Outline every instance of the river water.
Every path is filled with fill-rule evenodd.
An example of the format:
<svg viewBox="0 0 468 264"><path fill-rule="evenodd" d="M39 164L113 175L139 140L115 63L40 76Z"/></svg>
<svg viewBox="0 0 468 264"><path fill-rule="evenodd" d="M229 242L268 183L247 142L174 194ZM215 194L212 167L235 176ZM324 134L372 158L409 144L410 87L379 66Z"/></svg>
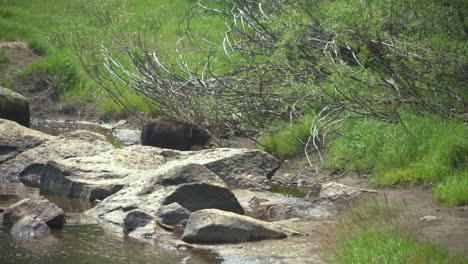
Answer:
<svg viewBox="0 0 468 264"><path fill-rule="evenodd" d="M51 236L41 239L14 239L9 233L9 227L0 225L0 263L5 264L11 263L26 264L65 264L84 263L95 264L110 263L114 264L173 263L220 263L219 257L209 252L203 251L188 251L165 248L159 244L148 244L129 238L124 238L105 230L92 219L85 216L82 212L92 206L88 201L79 199L71 199L52 196L44 196L66 211L66 224L63 230L54 230ZM27 187L20 183L0 183L0 208L4 208L24 198L35 197L39 196L39 189Z"/></svg>
<svg viewBox="0 0 468 264"><path fill-rule="evenodd" d="M66 224L63 230L54 230L50 236L42 239L14 239L9 232L10 227L3 226L0 219L0 264L72 264L76 263L97 264L109 263L116 264L134 264L157 263L161 264L182 263L221 263L219 256L208 251L192 250L176 250L161 242L149 244L126 237L122 237L102 228L95 220L85 216L83 212L93 206L89 201L80 199L71 199L60 197L43 195L64 210L66 214ZM12 204L25 198L39 197L39 188L26 187L23 183L0 182L0 208L5 208ZM58 130L47 131L47 127L41 128L52 134L57 134Z"/></svg>

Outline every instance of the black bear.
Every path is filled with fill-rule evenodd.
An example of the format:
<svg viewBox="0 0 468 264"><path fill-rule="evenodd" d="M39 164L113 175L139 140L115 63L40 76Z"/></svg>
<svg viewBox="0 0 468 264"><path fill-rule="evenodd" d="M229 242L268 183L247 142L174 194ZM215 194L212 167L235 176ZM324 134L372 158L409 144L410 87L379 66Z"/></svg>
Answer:
<svg viewBox="0 0 468 264"><path fill-rule="evenodd" d="M208 144L212 138L211 133L206 129L198 125L192 125L160 117L149 122L142 127L141 138L142 145L186 151L187 150L191 150L192 146L197 145L204 146Z"/></svg>

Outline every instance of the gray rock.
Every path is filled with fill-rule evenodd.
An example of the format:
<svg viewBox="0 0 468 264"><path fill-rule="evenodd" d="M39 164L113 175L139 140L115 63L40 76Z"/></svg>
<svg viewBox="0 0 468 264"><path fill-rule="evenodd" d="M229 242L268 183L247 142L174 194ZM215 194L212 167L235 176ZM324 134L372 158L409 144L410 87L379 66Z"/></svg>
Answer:
<svg viewBox="0 0 468 264"><path fill-rule="evenodd" d="M86 173L78 171L68 170L64 166L53 161L49 161L42 170L40 184L40 193L64 196L71 198L86 198L90 200L101 200L115 193L123 188L123 184L119 184L119 181L109 181L100 183L91 181L86 181L91 175L95 178L100 177L108 179L111 175L107 175L110 173Z"/></svg>
<svg viewBox="0 0 468 264"><path fill-rule="evenodd" d="M117 224L123 224L126 212L133 210L140 210L150 215L155 215L162 207L173 203L177 203L188 210L193 211L210 208L215 208L240 213L244 213L243 209L232 192L226 188L219 177L209 171L201 165L187 164L182 167L176 163L172 163L173 167L166 167L160 168L159 174L140 174L140 179L129 182L123 189L105 199L93 208L87 211L86 214L97 217L99 217L105 221ZM193 172L199 172L200 174L193 174ZM207 177L202 177L199 175L207 175Z"/></svg>
<svg viewBox="0 0 468 264"><path fill-rule="evenodd" d="M242 151L226 158L204 164L205 168L206 167L217 175L231 188L263 189L270 189L269 181L274 173L280 166L280 162L270 155L262 151L255 150L239 149Z"/></svg>
<svg viewBox="0 0 468 264"><path fill-rule="evenodd" d="M14 121L23 126L29 127L30 119L30 115L29 104L25 97L18 93L6 88L0 87L0 118Z"/></svg>
<svg viewBox="0 0 468 264"><path fill-rule="evenodd" d="M132 232L128 234L128 236L136 239L143 240L151 240L155 239L158 235L158 231L160 231L160 228L159 228L154 220L151 221L145 225L137 228Z"/></svg>
<svg viewBox="0 0 468 264"><path fill-rule="evenodd" d="M8 225L13 225L20 221L24 216L30 216L36 219L44 222L52 229L59 229L63 228L65 221L65 215L63 210L43 197L41 196L37 198L27 198L20 201L12 205L5 209L3 216L3 224Z"/></svg>
<svg viewBox="0 0 468 264"><path fill-rule="evenodd" d="M178 185L187 183L204 182L221 186L226 187L226 185L223 180L221 180L219 176L215 174L205 167L199 164L187 164L185 166L173 169L158 180L157 183L163 186Z"/></svg>
<svg viewBox="0 0 468 264"><path fill-rule="evenodd" d="M162 203L163 205L167 205L176 202L190 211L195 211L208 208L216 208L222 210L234 212L240 214L244 214L244 211L234 195L230 190L224 187L200 182L201 183L193 183L183 184L179 186L165 197Z"/></svg>
<svg viewBox="0 0 468 264"><path fill-rule="evenodd" d="M164 224L173 225L179 224L181 221L186 220L190 217L191 214L190 211L183 207L179 204L175 202L168 205L161 206L158 212L157 211L157 216L161 219Z"/></svg>
<svg viewBox="0 0 468 264"><path fill-rule="evenodd" d="M126 216L125 216L123 224L123 229L124 233L128 233L133 231L137 229L138 228L146 226L147 224L153 220L153 217L149 215L144 212L137 210L129 212Z"/></svg>
<svg viewBox="0 0 468 264"><path fill-rule="evenodd" d="M22 174L27 175L31 165L33 164L40 165L45 165L49 160L58 161L75 157L86 157L93 156L106 151L113 149L113 147L110 143L106 141L105 137L99 134L92 132L79 130L60 135L60 136L53 138L34 148L27 150L0 165L0 175L7 179L18 179ZM22 137L20 134L18 138Z"/></svg>
<svg viewBox="0 0 468 264"><path fill-rule="evenodd" d="M236 214L215 209L205 209L193 213L189 219L186 227L182 236L183 241L191 243L232 243L270 239L281 239L287 237L286 233L270 223L257 220L250 217Z"/></svg>
<svg viewBox="0 0 468 264"><path fill-rule="evenodd" d="M16 238L28 238L26 239L35 238L40 238L48 236L50 233L50 229L46 223L33 217L28 215L24 217L18 222L14 225L10 231L11 235Z"/></svg>
<svg viewBox="0 0 468 264"><path fill-rule="evenodd" d="M56 137L54 137L28 128L20 125L18 123L8 120L4 119L0 119L0 165L5 162L15 157L26 150L36 147Z"/></svg>
<svg viewBox="0 0 468 264"><path fill-rule="evenodd" d="M45 222L35 218L33 216L27 215L15 224L10 231L11 235L16 238L40 238L50 235L50 229Z"/></svg>

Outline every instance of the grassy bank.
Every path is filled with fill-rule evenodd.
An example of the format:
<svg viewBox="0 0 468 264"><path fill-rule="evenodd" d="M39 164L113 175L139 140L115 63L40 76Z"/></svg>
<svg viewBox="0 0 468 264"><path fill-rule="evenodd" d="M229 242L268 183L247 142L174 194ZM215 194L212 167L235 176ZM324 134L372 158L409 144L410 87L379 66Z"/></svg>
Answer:
<svg viewBox="0 0 468 264"><path fill-rule="evenodd" d="M358 119L346 121L343 127L339 129L340 136L336 137L327 147L325 164L326 168L335 169L350 170L360 174L372 175L370 182L375 186L385 186L407 184L423 184L432 185L435 196L438 200L447 205L457 205L468 204L468 148L467 127L463 122L456 120L444 120L435 118L407 116L402 124L387 123L382 121ZM280 158L285 158L301 152L309 136L310 117L306 117L300 121L284 128L273 134L263 138L261 142L266 145L265 150Z"/></svg>
<svg viewBox="0 0 468 264"><path fill-rule="evenodd" d="M0 0L0 41L21 41L26 43L36 54L41 55L43 59L28 66L19 72L20 76L25 78L32 73L37 73L49 82L60 99L67 100L90 98L97 103L102 114L119 114L122 110L108 98L107 94L97 88L84 72L72 48L78 34L83 45L99 49L100 44L110 44L113 40L109 25L125 34L133 34L136 39L137 34L145 32L145 41L155 49L164 54L169 61L175 60L175 44L180 37L178 31L186 10L194 4L194 0L177 0L173 1L155 0L134 1L130 0L119 1L115 0L104 1L46 0L37 1L33 0ZM206 21L201 21L193 27L209 37L217 35L219 22L207 17ZM120 90L143 112L149 111L148 107L136 96L122 86ZM102 21L106 16L113 21ZM10 75L3 79L11 79ZM0 52L0 65L2 56Z"/></svg>
<svg viewBox="0 0 468 264"><path fill-rule="evenodd" d="M411 227L411 224L402 222L399 217L401 213L402 209L395 205L381 204L369 204L371 205L356 208L342 218L337 233L333 256L329 261L333 263L446 263L466 263L467 260L460 256L450 256L446 248L440 248L428 243L418 240L418 234L415 228Z"/></svg>
<svg viewBox="0 0 468 264"><path fill-rule="evenodd" d="M331 168L350 169L359 173L375 175L369 179L374 186L384 186L404 184L425 184L432 185L436 198L447 205L459 205L468 203L468 149L467 128L463 123L458 121L440 120L428 117L411 117L405 118L403 124L393 124L371 120L349 121L342 129L345 136L338 138L331 143L329 150L329 158L326 165Z"/></svg>

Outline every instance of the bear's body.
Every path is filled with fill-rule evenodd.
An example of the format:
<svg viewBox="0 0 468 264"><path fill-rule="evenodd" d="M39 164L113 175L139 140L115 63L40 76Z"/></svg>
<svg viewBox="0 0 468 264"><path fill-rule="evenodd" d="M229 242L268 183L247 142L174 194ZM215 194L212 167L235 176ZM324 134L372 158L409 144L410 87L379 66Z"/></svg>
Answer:
<svg viewBox="0 0 468 264"><path fill-rule="evenodd" d="M194 145L206 146L209 143L212 137L210 132L206 129L198 125L193 125L163 118L157 118L144 125L142 129L141 138L142 145L186 151L191 149Z"/></svg>

